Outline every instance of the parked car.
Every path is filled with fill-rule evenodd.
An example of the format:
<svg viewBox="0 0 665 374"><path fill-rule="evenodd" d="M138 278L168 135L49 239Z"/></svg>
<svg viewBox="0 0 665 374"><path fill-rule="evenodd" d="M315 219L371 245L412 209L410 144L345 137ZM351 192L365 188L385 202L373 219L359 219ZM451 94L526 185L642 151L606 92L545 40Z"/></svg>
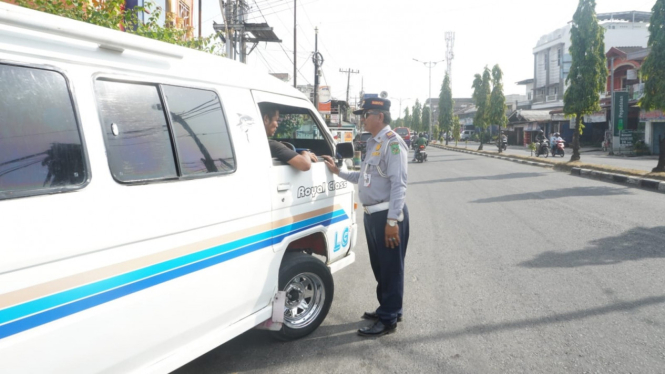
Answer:
<svg viewBox="0 0 665 374"><path fill-rule="evenodd" d="M366 144L367 142L372 136L370 132L363 132L357 139L354 145L354 149L357 151L361 151L362 157L364 159L366 148Z"/></svg>
<svg viewBox="0 0 665 374"><path fill-rule="evenodd" d="M469 140L471 137L473 133L473 130L462 130L460 134L460 140L462 141Z"/></svg>
<svg viewBox="0 0 665 374"><path fill-rule="evenodd" d="M398 127L393 130L397 133L397 134L401 136L406 143L408 148L409 146L410 148L411 140L411 132L409 128L403 127Z"/></svg>

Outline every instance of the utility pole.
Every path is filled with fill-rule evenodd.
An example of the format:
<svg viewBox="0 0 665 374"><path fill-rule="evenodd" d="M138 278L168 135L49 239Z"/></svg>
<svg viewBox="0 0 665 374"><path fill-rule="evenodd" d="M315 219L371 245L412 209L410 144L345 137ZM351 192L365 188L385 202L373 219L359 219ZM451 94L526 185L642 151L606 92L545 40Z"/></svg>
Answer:
<svg viewBox="0 0 665 374"><path fill-rule="evenodd" d="M219 0L220 8L224 14L224 24L217 24L213 22L213 27L215 31L224 33L225 37L220 34L220 39L226 44L226 57L235 60L237 54L241 62L246 63L247 57L256 47L261 42L282 42L275 34L272 27L265 23L247 23L248 12L249 8L247 4L246 0ZM247 42L255 43L248 53L247 51ZM252 35L245 35L249 33Z"/></svg>
<svg viewBox="0 0 665 374"><path fill-rule="evenodd" d="M339 71L343 73L347 73L347 85L346 98L346 102L349 103L349 95L350 79L350 75L353 74L358 74L359 72L359 70L353 70L349 68L350 69L345 70L341 69Z"/></svg>
<svg viewBox="0 0 665 374"><path fill-rule="evenodd" d="M314 75L315 73L314 82L314 105L318 111L318 99L319 73L319 69L322 65L324 61L323 56L319 53L318 48L318 26L315 30L315 50L314 54L312 58L314 65Z"/></svg>
<svg viewBox="0 0 665 374"><path fill-rule="evenodd" d="M433 136L432 131L432 120L433 114L431 102L431 68L437 64L446 60L432 61L426 62L420 61L414 58L413 60L417 62L422 63L429 68L429 88L428 99L430 103L429 129L429 133L431 138Z"/></svg>
<svg viewBox="0 0 665 374"><path fill-rule="evenodd" d="M198 5L198 34L199 40L202 36L202 0L199 0Z"/></svg>
<svg viewBox="0 0 665 374"><path fill-rule="evenodd" d="M224 6L224 13L226 33L226 57L230 59L234 59L233 56L233 45L235 42L233 35L233 29L228 26L234 24L234 20L232 16L232 5L231 0L227 0Z"/></svg>
<svg viewBox="0 0 665 374"><path fill-rule="evenodd" d="M297 16L296 1L298 0L294 0L294 45L293 50L294 48L293 57L293 69L294 81L293 85L295 89L297 86L297 66L296 68L297 56L296 52L297 50L297 32L296 28L297 24L296 25Z"/></svg>

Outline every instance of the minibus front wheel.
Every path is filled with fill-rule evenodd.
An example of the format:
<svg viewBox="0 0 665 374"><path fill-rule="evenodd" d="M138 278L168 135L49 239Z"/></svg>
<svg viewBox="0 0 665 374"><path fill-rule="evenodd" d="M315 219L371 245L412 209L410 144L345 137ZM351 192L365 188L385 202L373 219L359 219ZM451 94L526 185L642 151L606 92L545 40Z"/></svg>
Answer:
<svg viewBox="0 0 665 374"><path fill-rule="evenodd" d="M286 300L284 310L284 322L281 330L273 333L277 339L287 341L301 338L311 333L320 325L327 315L331 305L334 293L334 284L332 276L328 268L324 263L312 256L302 253L286 253L279 272L279 290L286 292Z"/></svg>

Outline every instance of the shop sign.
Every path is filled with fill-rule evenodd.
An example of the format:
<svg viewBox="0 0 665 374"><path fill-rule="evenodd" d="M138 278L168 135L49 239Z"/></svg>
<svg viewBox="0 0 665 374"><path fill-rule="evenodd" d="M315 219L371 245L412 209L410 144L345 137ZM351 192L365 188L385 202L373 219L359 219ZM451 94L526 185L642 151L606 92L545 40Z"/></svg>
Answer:
<svg viewBox="0 0 665 374"><path fill-rule="evenodd" d="M620 133L620 145L625 146L634 144L633 143L633 131L627 130L622 130Z"/></svg>

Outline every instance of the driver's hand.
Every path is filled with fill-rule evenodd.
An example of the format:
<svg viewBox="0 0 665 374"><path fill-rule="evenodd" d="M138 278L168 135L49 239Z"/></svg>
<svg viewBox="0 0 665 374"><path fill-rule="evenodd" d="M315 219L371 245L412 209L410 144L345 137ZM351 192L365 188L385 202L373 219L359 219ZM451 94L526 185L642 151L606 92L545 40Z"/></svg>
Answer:
<svg viewBox="0 0 665 374"><path fill-rule="evenodd" d="M310 158L313 163L314 161L314 163L318 161L318 159L316 155L312 152L307 152L309 157Z"/></svg>
<svg viewBox="0 0 665 374"><path fill-rule="evenodd" d="M327 155L322 155L322 159L323 158L326 165L330 171L334 174L338 175L340 170L339 169L336 165L335 162L332 157L331 157Z"/></svg>

